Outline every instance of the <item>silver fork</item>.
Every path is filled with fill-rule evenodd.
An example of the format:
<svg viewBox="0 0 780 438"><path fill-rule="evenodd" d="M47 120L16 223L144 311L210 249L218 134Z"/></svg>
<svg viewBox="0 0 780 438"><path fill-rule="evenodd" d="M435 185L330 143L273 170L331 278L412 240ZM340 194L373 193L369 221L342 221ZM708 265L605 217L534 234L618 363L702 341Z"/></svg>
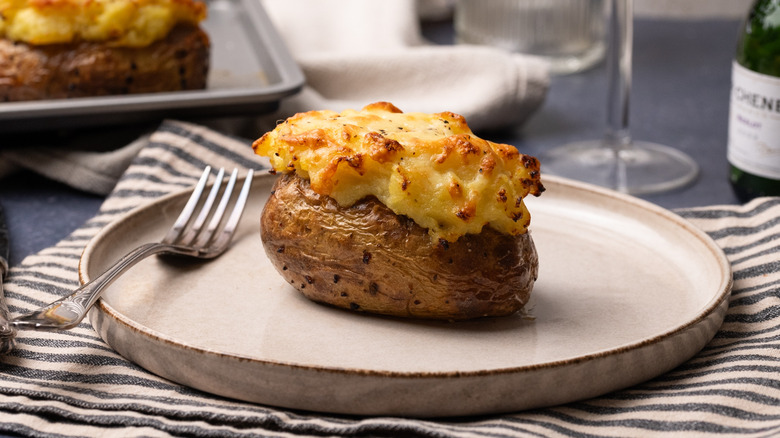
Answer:
<svg viewBox="0 0 780 438"><path fill-rule="evenodd" d="M208 193L197 216L192 220L194 212L200 202L212 168L207 166L185 206L173 226L160 242L141 245L123 257L102 274L76 290L71 294L29 314L14 318L10 323L18 329L65 330L72 328L79 324L107 286L122 274L141 260L153 254L171 254L206 259L216 258L227 250L242 213L247 200L253 174L251 169L248 174L229 217L220 230L220 225L230 200L237 178L237 168L233 171L218 205L212 210L225 174L224 169L220 169L212 188ZM210 216L211 219L205 229L203 227Z"/></svg>

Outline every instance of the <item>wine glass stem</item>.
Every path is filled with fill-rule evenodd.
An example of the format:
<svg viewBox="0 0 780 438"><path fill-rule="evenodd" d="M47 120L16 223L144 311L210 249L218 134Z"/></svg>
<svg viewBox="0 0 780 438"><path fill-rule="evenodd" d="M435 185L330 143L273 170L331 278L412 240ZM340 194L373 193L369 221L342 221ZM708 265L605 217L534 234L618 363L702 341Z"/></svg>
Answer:
<svg viewBox="0 0 780 438"><path fill-rule="evenodd" d="M632 81L633 19L633 0L610 0L608 24L609 34L607 57L607 122L603 138L595 141L577 142L553 149L544 159L545 169L551 173L605 186L624 193L639 194L657 193L681 187L693 181L698 174L698 167L693 159L682 153L667 146L641 141L633 141L629 132L629 99Z"/></svg>
<svg viewBox="0 0 780 438"><path fill-rule="evenodd" d="M610 6L609 39L607 59L608 77L607 124L607 130L605 134L605 142L616 151L630 147L631 139L629 129L629 100L631 88L631 78L633 30L633 0L612 0Z"/></svg>

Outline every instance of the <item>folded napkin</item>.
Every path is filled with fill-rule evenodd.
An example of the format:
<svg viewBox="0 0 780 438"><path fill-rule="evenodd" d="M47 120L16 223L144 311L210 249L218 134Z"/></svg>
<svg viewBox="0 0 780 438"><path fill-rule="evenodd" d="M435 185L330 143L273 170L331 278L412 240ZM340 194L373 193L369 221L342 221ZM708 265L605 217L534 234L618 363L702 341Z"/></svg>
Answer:
<svg viewBox="0 0 780 438"><path fill-rule="evenodd" d="M437 46L426 44L421 35L417 5L414 0L396 0L388 2L367 2L360 0L265 0L266 9L304 72L308 83L300 94L283 101L278 112L261 118L257 126L270 130L276 121L302 111L322 109L342 110L349 108L359 109L374 101L390 101L403 110L430 112L451 111L465 116L473 130L520 126L543 102L549 83L547 64L536 58L508 53L495 48L471 46ZM67 144L57 141L47 145L19 144L18 150L7 146L0 153L0 177L20 168L29 169L49 178L91 193L107 194L145 141L144 137L123 147L109 145L102 150L83 150L79 137ZM420 0L433 10L442 0Z"/></svg>
<svg viewBox="0 0 780 438"><path fill-rule="evenodd" d="M434 420L385 417L365 418L309 413L239 402L193 390L152 375L115 353L85 321L73 330L60 333L20 332L17 351L0 359L0 432L28 436L277 436L391 436L468 437L577 435L582 436L670 436L729 435L771 436L780 434L780 311L780 263L777 258L780 253L780 198L762 198L743 206L720 206L683 210L678 213L710 234L723 247L734 268L734 288L725 322L712 341L692 359L664 375L634 387L589 400L556 407L501 415ZM11 313L30 310L65 294L78 284L77 267L82 248L101 228L133 208L193 184L204 165L247 168L261 168L263 164L246 143L199 126L178 122L167 122L151 135L95 217L60 243L29 257L11 270L6 286Z"/></svg>
<svg viewBox="0 0 780 438"><path fill-rule="evenodd" d="M465 116L471 127L476 130L521 125L543 101L549 84L547 61L526 55L514 54L493 47L464 45L440 46L426 44L421 34L418 13L420 5L413 0L396 0L388 2L367 2L363 0L264 0L265 7L306 77L307 85L300 95L286 101L282 109L287 114L314 109L334 109L358 108L375 101L390 101L404 111L438 112L451 111ZM433 1L421 4L430 8Z"/></svg>

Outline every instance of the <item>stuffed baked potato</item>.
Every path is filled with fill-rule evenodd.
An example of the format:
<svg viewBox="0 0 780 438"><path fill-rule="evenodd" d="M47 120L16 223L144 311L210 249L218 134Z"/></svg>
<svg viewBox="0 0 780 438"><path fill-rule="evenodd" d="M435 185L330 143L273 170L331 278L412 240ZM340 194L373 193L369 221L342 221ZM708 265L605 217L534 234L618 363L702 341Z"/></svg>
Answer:
<svg viewBox="0 0 780 438"><path fill-rule="evenodd" d="M483 141L472 134L461 117L453 114L406 114L386 102L368 106L360 112L311 112L294 116L254 143L255 151L270 157L275 170L284 173L277 182L261 216L261 235L267 255L284 279L313 301L348 309L395 316L455 320L514 314L527 303L538 272L538 258L531 235L527 231L530 217L521 198L528 194L542 194L538 160L518 153L513 147ZM391 134L391 127L405 134Z"/></svg>
<svg viewBox="0 0 780 438"><path fill-rule="evenodd" d="M201 89L206 88L210 62L210 39L198 23L206 17L206 4L193 0L111 0L107 1L75 0L42 1L24 0L0 0L0 102L84 97Z"/></svg>

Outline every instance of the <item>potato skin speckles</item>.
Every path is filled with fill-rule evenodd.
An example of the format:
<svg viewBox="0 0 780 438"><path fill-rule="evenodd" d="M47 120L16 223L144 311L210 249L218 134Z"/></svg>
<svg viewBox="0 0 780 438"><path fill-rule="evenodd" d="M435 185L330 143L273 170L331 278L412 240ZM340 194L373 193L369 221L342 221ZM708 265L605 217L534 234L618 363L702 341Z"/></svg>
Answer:
<svg viewBox="0 0 780 438"><path fill-rule="evenodd" d="M308 181L294 174L286 174L279 178L263 211L261 219L261 237L268 257L283 277L306 297L316 302L348 310L401 317L446 320L462 320L491 316L504 316L513 314L522 308L528 300L538 273L538 258L530 233L508 236L487 227L478 235L469 234L451 242L443 238L432 242L427 231L408 218L395 214L375 198L368 197L349 207L342 207L334 199L315 193Z"/></svg>

